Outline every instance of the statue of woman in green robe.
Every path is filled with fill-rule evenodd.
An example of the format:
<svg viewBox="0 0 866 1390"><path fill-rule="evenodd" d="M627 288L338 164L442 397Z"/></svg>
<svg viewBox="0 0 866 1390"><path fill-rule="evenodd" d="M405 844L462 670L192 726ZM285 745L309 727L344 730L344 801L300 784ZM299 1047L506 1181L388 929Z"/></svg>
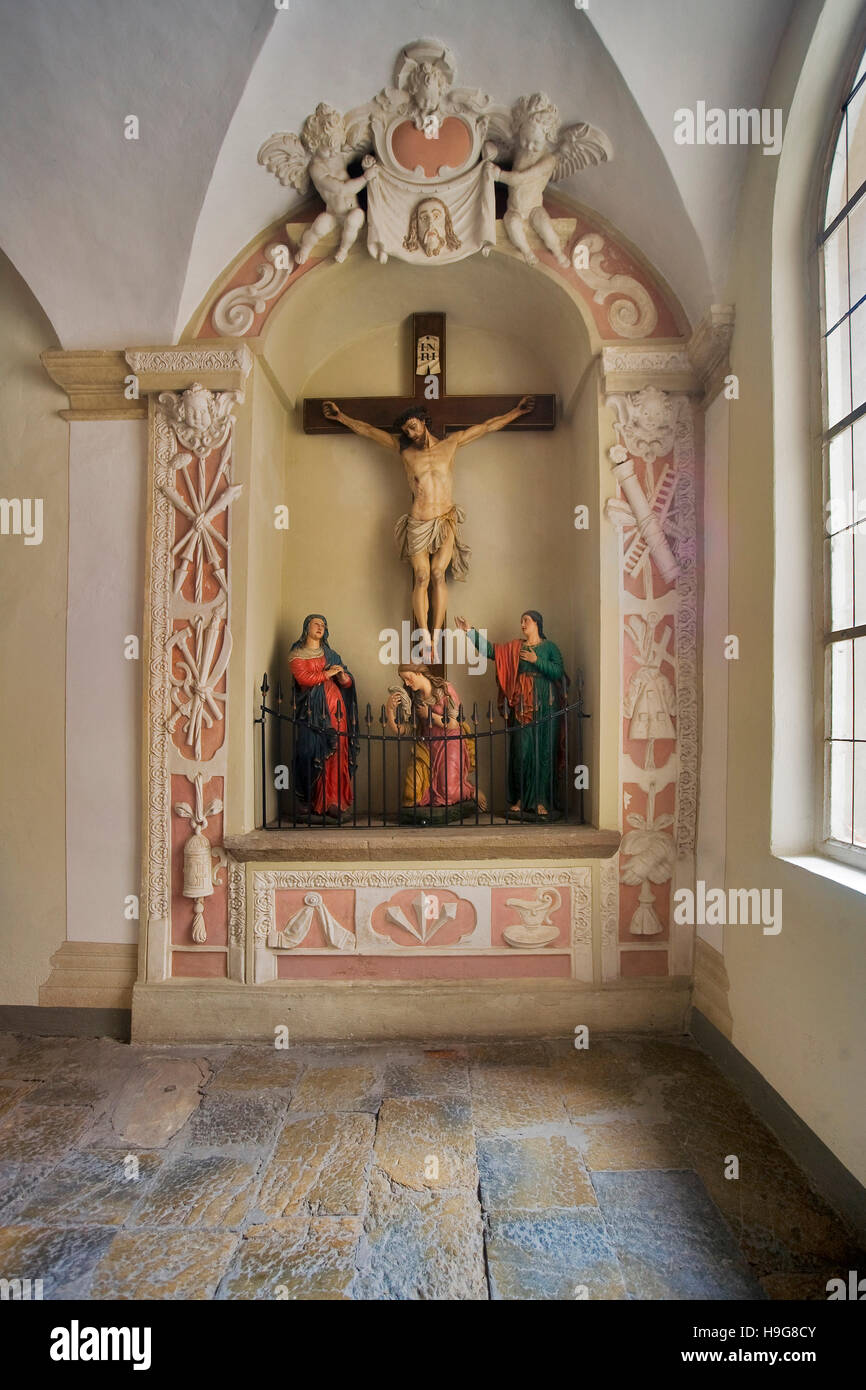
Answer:
<svg viewBox="0 0 866 1390"><path fill-rule="evenodd" d="M568 679L559 647L545 637L542 616L537 610L526 610L520 619L522 637L502 644L491 644L461 617L455 620L480 652L494 660L501 712L506 715L509 729L508 786L510 813L545 819L562 806L561 779L561 752L564 739L564 714L556 716L556 712L566 707Z"/></svg>

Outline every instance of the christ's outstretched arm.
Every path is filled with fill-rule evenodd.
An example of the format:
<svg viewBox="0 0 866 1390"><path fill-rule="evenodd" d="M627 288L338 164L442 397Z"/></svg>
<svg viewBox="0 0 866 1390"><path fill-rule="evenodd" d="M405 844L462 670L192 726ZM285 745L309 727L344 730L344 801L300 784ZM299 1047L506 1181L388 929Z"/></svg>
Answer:
<svg viewBox="0 0 866 1390"><path fill-rule="evenodd" d="M324 401L322 409L326 418L336 420L358 435L370 439L393 452L399 452L399 443L397 438L389 433L365 422L348 416L341 411L334 401Z"/></svg>
<svg viewBox="0 0 866 1390"><path fill-rule="evenodd" d="M450 441L460 446L474 441L489 433L495 432L504 428L522 415L529 413L535 408L535 397L525 395L514 409L502 415L491 418L479 424L454 433L450 435Z"/></svg>

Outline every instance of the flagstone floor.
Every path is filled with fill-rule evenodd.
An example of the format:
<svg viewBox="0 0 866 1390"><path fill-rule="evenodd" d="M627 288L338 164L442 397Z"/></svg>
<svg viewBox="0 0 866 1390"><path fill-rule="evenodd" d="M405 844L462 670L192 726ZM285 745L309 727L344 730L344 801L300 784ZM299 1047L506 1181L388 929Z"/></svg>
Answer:
<svg viewBox="0 0 866 1390"><path fill-rule="evenodd" d="M602 1038L578 1052L570 1040L455 1047L444 1051L399 1046L276 1050L268 1047L140 1048L109 1040L0 1037L0 1278L42 1279L45 1299L663 1299L826 1298L826 1282L864 1265L865 1256L793 1162L710 1061L686 1039Z"/></svg>

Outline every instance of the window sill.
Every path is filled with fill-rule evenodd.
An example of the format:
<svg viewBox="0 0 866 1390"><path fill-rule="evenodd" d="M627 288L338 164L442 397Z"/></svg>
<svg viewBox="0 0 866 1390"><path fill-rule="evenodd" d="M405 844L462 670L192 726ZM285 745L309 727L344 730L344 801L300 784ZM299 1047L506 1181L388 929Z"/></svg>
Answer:
<svg viewBox="0 0 866 1390"><path fill-rule="evenodd" d="M848 865L826 855L813 853L793 856L779 855L783 861L830 880L866 896L866 871Z"/></svg>

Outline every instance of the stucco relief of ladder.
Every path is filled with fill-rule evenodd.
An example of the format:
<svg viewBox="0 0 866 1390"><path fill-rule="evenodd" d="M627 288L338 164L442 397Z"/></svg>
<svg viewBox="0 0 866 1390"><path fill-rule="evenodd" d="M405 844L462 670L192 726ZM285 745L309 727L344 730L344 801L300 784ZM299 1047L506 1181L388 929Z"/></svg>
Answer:
<svg viewBox="0 0 866 1390"><path fill-rule="evenodd" d="M672 464L666 464L649 500L650 511L656 515L660 524L663 525L673 500L676 483L676 471ZM639 567L647 548L647 540L645 532L639 527L629 546L624 559L624 568L627 575L633 577Z"/></svg>

